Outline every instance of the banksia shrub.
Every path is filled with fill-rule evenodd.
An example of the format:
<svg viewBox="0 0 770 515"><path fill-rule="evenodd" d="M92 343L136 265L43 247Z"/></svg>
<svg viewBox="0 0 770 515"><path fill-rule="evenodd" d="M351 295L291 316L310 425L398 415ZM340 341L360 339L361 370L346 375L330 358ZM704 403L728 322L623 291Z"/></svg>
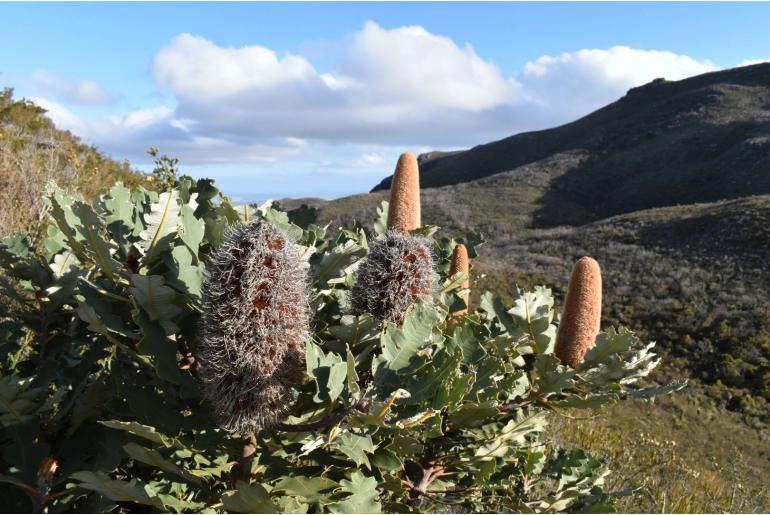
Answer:
<svg viewBox="0 0 770 515"><path fill-rule="evenodd" d="M466 308L454 312L455 315L461 315L468 312L470 294L469 290L470 286L469 273L469 263L467 249L463 244L457 244L454 249L451 260L450 269L450 277L457 273L461 273L465 274L466 278L461 285L461 291L458 296L464 301Z"/></svg>
<svg viewBox="0 0 770 515"><path fill-rule="evenodd" d="M351 293L353 313L357 315L371 313L376 319L401 324L408 309L419 299L430 299L436 290L438 276L435 272L433 259L425 238L396 231L388 231L386 237L371 244L369 256L359 269L357 282Z"/></svg>
<svg viewBox="0 0 770 515"><path fill-rule="evenodd" d="M609 330L596 342L597 352L577 376L552 355L556 337L551 290L515 291L512 306L489 292L481 293L478 312L450 332L445 319L454 297L440 294L431 252L444 256L456 253L453 271L463 270L462 249L402 230L386 230L375 242L359 229L333 233L313 225L303 230L271 206L238 213L208 180L180 179L170 185L176 171L168 169L167 190L159 194L117 185L93 207L53 187L48 197L53 218L47 230L50 260L37 250L30 234L0 238L0 439L0 494L7 512L72 513L107 511L169 513L419 513L483 513L608 511L610 498L602 489L607 471L603 463L580 450L551 448L546 426L551 415L569 405L585 412L632 395L645 398L682 388L682 381L638 389L633 382L647 375L660 361L651 348L625 329ZM563 318L560 351L579 340L574 336L577 316L586 312L581 283L598 286L598 266L590 278L592 261L579 263ZM357 311L400 324L381 324L343 313L351 298ZM260 220L236 229L222 242L221 236L237 219L252 215ZM201 398L211 405L218 421L201 410ZM136 248L148 249L143 259L132 259ZM308 330L311 297L315 332Z"/></svg>
<svg viewBox="0 0 770 515"><path fill-rule="evenodd" d="M574 368L579 366L587 350L593 346L600 330L602 286L600 266L593 258L583 257L574 264L555 345L555 353L562 362Z"/></svg>
<svg viewBox="0 0 770 515"><path fill-rule="evenodd" d="M213 255L203 293L202 342L200 356L204 366L205 394L223 425L230 430L260 430L281 415L291 396L291 385L301 377L305 343L309 334L309 285L306 262L301 257L302 247L290 241L284 233L272 224L260 220L238 227Z"/></svg>
<svg viewBox="0 0 770 515"><path fill-rule="evenodd" d="M406 232L419 228L421 224L421 216L419 171L416 158L412 153L406 152L400 156L394 173L391 185L391 192L387 224L389 229L397 231Z"/></svg>

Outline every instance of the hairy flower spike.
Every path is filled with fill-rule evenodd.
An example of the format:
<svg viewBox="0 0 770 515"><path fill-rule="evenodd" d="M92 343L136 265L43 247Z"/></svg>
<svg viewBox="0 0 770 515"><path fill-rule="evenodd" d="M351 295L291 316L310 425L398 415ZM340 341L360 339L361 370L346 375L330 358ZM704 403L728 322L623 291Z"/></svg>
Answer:
<svg viewBox="0 0 770 515"><path fill-rule="evenodd" d="M357 315L371 313L376 319L401 324L408 309L419 299L430 299L436 291L438 277L434 269L434 261L425 238L391 230L384 238L371 244L369 256L359 267L357 283L351 291L353 313Z"/></svg>
<svg viewBox="0 0 770 515"><path fill-rule="evenodd" d="M461 285L461 290L463 290L459 295L461 299L465 302L466 308L454 312L454 315L461 315L468 312L470 294L469 290L470 286L469 273L469 263L467 249L463 244L457 244L454 249L451 260L450 269L450 277L458 273L463 273L467 277Z"/></svg>
<svg viewBox="0 0 770 515"><path fill-rule="evenodd" d="M400 155L392 180L387 226L392 230L406 232L419 228L421 224L421 216L419 171L416 158L412 153L407 152Z"/></svg>
<svg viewBox="0 0 770 515"><path fill-rule="evenodd" d="M303 379L304 357L297 351L285 355L283 360L273 374L267 377L259 377L247 368L233 367L229 369L218 367L204 367L203 377L206 385L204 392L205 397L212 407L216 418L225 429L243 433L256 432L274 425L286 412L294 397L294 387Z"/></svg>
<svg viewBox="0 0 770 515"><path fill-rule="evenodd" d="M586 352L593 346L600 330L601 314L602 282L599 264L593 259L589 257L583 257L575 263L572 271L567 294L555 345L555 354L564 363L574 368L578 367L582 361Z"/></svg>
<svg viewBox="0 0 770 515"><path fill-rule="evenodd" d="M280 229L264 221L258 220L234 229L227 240L213 255L203 292L203 319L200 359L204 367L205 395L225 428L237 431L257 431L275 422L285 411L291 399L291 386L301 378L305 343L309 337L309 283L306 263L302 258L302 247L290 241Z"/></svg>

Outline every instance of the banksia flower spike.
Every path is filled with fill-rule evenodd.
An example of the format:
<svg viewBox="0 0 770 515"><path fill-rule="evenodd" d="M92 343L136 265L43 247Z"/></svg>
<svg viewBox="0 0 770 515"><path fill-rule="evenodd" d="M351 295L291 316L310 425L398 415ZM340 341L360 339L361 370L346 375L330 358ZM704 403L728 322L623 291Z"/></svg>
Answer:
<svg viewBox="0 0 770 515"><path fill-rule="evenodd" d="M384 239L371 243L369 255L359 268L357 282L351 293L353 313L357 315L371 313L376 320L389 321L399 325L403 322L407 310L420 299L430 299L436 291L438 277L435 272L433 259L425 237L389 230Z"/></svg>
<svg viewBox="0 0 770 515"><path fill-rule="evenodd" d="M406 232L419 228L421 224L421 216L419 171L416 158L412 153L407 152L400 155L391 183L391 191L387 224L388 228L395 231Z"/></svg>
<svg viewBox="0 0 770 515"><path fill-rule="evenodd" d="M583 257L575 263L572 271L567 294L555 345L555 354L564 363L575 369L581 364L585 354L593 345L600 330L602 286L601 273L599 265L595 260L589 257Z"/></svg>
<svg viewBox="0 0 770 515"><path fill-rule="evenodd" d="M203 322L199 357L203 365L204 394L224 428L232 431L255 432L276 422L285 411L292 399L292 388L302 377L305 343L309 336L309 282L307 272L308 265L302 258L302 247L292 242L280 229L264 221L258 220L234 229L227 240L213 255L203 291Z"/></svg>
<svg viewBox="0 0 770 515"><path fill-rule="evenodd" d="M466 247L462 244L457 244L454 249L451 260L450 269L450 277L457 273L461 273L465 274L466 278L461 285L461 291L458 295L464 302L466 307L453 313L455 315L462 315L468 312L470 294L469 265L468 255Z"/></svg>
<svg viewBox="0 0 770 515"><path fill-rule="evenodd" d="M408 309L420 299L430 299L436 291L438 277L435 271L433 258L426 239L408 232L421 227L419 173L416 157L407 151L400 156L392 180L388 219L388 231L383 238L371 244L369 255L359 268L357 282L351 292L352 312L357 315L370 313L375 319L401 325Z"/></svg>

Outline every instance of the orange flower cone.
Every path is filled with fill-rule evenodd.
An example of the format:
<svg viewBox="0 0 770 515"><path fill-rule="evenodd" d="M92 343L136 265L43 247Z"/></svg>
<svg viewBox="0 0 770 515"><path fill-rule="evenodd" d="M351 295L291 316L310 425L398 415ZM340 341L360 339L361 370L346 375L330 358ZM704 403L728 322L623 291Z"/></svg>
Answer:
<svg viewBox="0 0 770 515"><path fill-rule="evenodd" d="M469 266L468 253L466 248L462 243L455 246L451 260L450 271L450 277L457 273L463 273L467 277L461 285L462 292L459 293L460 298L465 302L466 308L454 312L453 315L461 315L468 312L470 294L469 290L470 286L469 273Z"/></svg>
<svg viewBox="0 0 770 515"><path fill-rule="evenodd" d="M392 179L389 209L387 225L389 229L403 232L407 232L419 228L421 224L421 217L419 171L416 157L409 151L400 156Z"/></svg>
<svg viewBox="0 0 770 515"><path fill-rule="evenodd" d="M594 344L600 330L601 314L602 282L599 264L593 259L589 257L583 257L575 263L572 271L567 294L555 345L555 354L562 362L573 368L577 368L583 360L585 354Z"/></svg>

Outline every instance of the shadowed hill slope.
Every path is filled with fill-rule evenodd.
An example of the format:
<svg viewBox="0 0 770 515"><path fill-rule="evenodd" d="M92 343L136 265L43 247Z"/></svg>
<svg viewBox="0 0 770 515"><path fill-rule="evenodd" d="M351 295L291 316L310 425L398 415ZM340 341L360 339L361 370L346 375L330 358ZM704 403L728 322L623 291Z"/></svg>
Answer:
<svg viewBox="0 0 770 515"><path fill-rule="evenodd" d="M576 121L557 128L520 134L461 152L443 153L437 152L421 156L421 182L423 187L455 185L522 168L526 164L548 174L547 162L556 156L578 152L583 155L582 162L557 178L540 200L536 225L547 226L563 223L548 216L554 205L567 201L580 206L596 220L617 214L654 207L737 198L748 195L770 193L770 62L706 74L675 82L657 81L631 90L623 98ZM388 189L391 178L385 178L374 190Z"/></svg>

